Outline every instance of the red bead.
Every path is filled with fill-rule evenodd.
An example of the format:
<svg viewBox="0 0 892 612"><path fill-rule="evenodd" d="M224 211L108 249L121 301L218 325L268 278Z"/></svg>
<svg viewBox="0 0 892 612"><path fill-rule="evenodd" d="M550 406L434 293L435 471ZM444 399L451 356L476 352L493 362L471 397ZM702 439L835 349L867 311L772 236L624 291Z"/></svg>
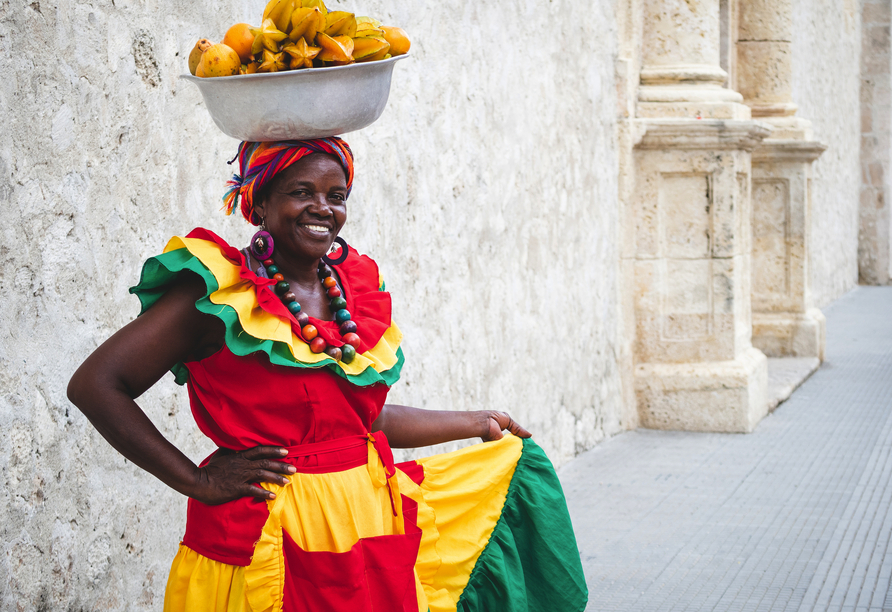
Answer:
<svg viewBox="0 0 892 612"><path fill-rule="evenodd" d="M310 348L313 353L322 353L326 348L327 344L324 338L316 336L310 343ZM314 335L315 333L315 327L314 329Z"/></svg>
<svg viewBox="0 0 892 612"><path fill-rule="evenodd" d="M335 287L337 284L334 278L330 276L323 279L322 283L325 288L328 288Z"/></svg>
<svg viewBox="0 0 892 612"><path fill-rule="evenodd" d="M283 275L280 273L278 273L273 276L273 279L277 281L278 282L284 281L285 280Z"/></svg>
<svg viewBox="0 0 892 612"><path fill-rule="evenodd" d="M293 301L297 301L297 297L294 293L289 291L282 296L282 301L287 304Z"/></svg>
<svg viewBox="0 0 892 612"><path fill-rule="evenodd" d="M341 292L339 288L335 286L328 289L327 292L328 297L332 298L339 297L341 296Z"/></svg>
<svg viewBox="0 0 892 612"><path fill-rule="evenodd" d="M341 325L339 329L340 333L342 336L349 333L356 333L358 328L355 322L356 321L348 320Z"/></svg>
<svg viewBox="0 0 892 612"><path fill-rule="evenodd" d="M275 265L275 263L271 258L263 261L263 265L267 267L274 265Z"/></svg>
<svg viewBox="0 0 892 612"><path fill-rule="evenodd" d="M302 328L301 332L303 337L307 342L311 341L318 336L318 332L316 327L310 324L308 324Z"/></svg>
<svg viewBox="0 0 892 612"><path fill-rule="evenodd" d="M304 312L300 312L296 317L299 327L302 329L309 324L309 316Z"/></svg>
<svg viewBox="0 0 892 612"><path fill-rule="evenodd" d="M355 333L350 332L342 336L343 341L351 346L358 351L360 346L361 340L359 336Z"/></svg>
<svg viewBox="0 0 892 612"><path fill-rule="evenodd" d="M342 352L340 348L332 346L330 346L325 349L325 353L329 356L337 361L341 361L342 356Z"/></svg>

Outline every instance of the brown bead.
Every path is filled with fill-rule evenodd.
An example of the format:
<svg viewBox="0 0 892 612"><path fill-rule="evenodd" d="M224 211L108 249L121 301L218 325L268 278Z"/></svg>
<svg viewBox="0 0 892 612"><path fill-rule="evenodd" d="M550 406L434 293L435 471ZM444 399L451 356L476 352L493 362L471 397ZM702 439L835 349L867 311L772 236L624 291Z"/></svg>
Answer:
<svg viewBox="0 0 892 612"><path fill-rule="evenodd" d="M282 296L282 301L287 304L293 301L297 301L297 297L296 296L293 292L289 291Z"/></svg>
<svg viewBox="0 0 892 612"><path fill-rule="evenodd" d="M329 356L337 361L341 361L342 356L342 352L340 348L332 346L330 346L325 349L325 353Z"/></svg>
<svg viewBox="0 0 892 612"><path fill-rule="evenodd" d="M340 326L339 331L342 336L349 333L356 333L358 328L356 323L352 320L348 320Z"/></svg>
<svg viewBox="0 0 892 612"><path fill-rule="evenodd" d="M302 329L309 324L309 316L305 312L301 312L295 317L297 321L300 328Z"/></svg>

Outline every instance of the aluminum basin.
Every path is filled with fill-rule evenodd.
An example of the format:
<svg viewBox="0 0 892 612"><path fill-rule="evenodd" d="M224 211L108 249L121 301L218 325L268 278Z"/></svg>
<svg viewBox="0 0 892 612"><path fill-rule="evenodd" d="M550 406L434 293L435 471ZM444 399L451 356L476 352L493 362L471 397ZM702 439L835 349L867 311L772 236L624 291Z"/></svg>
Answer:
<svg viewBox="0 0 892 612"><path fill-rule="evenodd" d="M197 84L213 121L227 136L246 141L271 141L328 137L362 129L375 121L382 114L388 99L393 68L396 62L408 56L402 55L390 59L342 66L202 79L188 74L180 77Z"/></svg>

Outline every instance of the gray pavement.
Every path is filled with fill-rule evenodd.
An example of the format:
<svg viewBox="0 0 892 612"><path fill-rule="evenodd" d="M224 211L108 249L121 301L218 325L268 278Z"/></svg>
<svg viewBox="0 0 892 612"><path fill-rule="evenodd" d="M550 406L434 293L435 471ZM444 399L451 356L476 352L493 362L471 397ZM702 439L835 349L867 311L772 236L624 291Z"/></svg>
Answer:
<svg viewBox="0 0 892 612"><path fill-rule="evenodd" d="M590 591L589 611L680 611L687 610L892 612L892 327L892 287L860 287L827 308L827 362L749 435L664 432L641 429L619 435L571 462L560 471L577 534Z"/></svg>

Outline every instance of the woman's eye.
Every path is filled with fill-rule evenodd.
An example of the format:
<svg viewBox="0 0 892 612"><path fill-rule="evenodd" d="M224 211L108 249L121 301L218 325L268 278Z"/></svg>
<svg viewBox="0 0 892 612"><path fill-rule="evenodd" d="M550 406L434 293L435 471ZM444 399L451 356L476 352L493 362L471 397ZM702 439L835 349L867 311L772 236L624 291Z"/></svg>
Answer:
<svg viewBox="0 0 892 612"><path fill-rule="evenodd" d="M334 200L338 202L344 202L346 199L344 195L342 194L337 193L335 194L331 194L329 197Z"/></svg>

